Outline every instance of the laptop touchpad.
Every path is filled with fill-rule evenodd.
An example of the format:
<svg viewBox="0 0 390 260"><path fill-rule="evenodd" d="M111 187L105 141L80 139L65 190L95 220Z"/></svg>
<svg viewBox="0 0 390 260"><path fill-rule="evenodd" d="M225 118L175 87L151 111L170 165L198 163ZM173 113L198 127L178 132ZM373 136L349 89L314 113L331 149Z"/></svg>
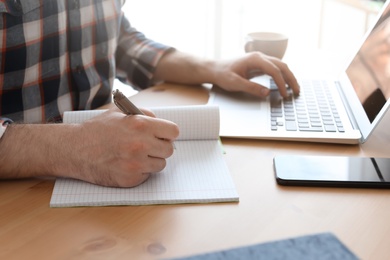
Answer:
<svg viewBox="0 0 390 260"><path fill-rule="evenodd" d="M261 110L261 103L266 99L253 96L253 95L241 92L229 92L222 89L214 86L212 90L209 102L210 105L218 105L221 110Z"/></svg>

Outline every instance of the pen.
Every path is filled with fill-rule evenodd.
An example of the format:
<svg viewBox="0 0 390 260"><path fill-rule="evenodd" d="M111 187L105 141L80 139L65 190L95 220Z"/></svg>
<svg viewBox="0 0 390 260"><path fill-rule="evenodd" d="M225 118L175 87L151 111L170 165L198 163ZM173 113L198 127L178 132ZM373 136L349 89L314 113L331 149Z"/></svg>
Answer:
<svg viewBox="0 0 390 260"><path fill-rule="evenodd" d="M113 99L115 104L124 114L129 115L134 115L138 114L143 115L145 114L135 106L122 92L117 89L112 92L113 94Z"/></svg>
<svg viewBox="0 0 390 260"><path fill-rule="evenodd" d="M113 99L115 104L124 114L129 115L144 115L144 113L135 106L122 92L117 89L112 92L113 94ZM175 150L176 148L176 147L174 143L172 143L174 148Z"/></svg>

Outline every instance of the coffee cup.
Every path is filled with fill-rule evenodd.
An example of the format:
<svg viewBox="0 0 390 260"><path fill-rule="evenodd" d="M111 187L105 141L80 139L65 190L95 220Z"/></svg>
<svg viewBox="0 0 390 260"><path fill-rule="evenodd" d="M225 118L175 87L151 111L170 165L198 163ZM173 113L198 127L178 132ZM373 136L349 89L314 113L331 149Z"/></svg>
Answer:
<svg viewBox="0 0 390 260"><path fill-rule="evenodd" d="M250 52L258 51L270 56L276 57L282 59L284 55L287 48L288 41L288 37L284 34L273 32L253 32L248 34L246 38L245 51Z"/></svg>

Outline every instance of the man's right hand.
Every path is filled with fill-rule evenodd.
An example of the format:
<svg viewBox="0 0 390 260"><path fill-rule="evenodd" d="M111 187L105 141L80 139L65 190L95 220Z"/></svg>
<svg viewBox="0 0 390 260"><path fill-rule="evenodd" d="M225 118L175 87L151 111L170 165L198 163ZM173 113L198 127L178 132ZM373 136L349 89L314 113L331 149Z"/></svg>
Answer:
<svg viewBox="0 0 390 260"><path fill-rule="evenodd" d="M151 173L155 173L164 169L166 165L166 159L174 153L173 142L179 135L178 126L172 122L151 116L137 115L125 115L116 109L111 109L106 112L81 124L11 125L7 130L0 143L0 178L22 178L38 176L45 176L70 177L105 186L126 187L134 187L147 180Z"/></svg>

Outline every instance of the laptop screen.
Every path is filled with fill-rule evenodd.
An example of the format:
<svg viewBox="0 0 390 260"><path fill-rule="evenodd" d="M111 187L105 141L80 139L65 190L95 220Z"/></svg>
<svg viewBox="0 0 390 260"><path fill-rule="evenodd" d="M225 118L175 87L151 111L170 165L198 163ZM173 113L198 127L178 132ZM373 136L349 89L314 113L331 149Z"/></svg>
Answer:
<svg viewBox="0 0 390 260"><path fill-rule="evenodd" d="M346 72L361 103L371 123L372 123L390 97L390 5L387 5L384 9L381 16L355 56L351 63L348 67Z"/></svg>

